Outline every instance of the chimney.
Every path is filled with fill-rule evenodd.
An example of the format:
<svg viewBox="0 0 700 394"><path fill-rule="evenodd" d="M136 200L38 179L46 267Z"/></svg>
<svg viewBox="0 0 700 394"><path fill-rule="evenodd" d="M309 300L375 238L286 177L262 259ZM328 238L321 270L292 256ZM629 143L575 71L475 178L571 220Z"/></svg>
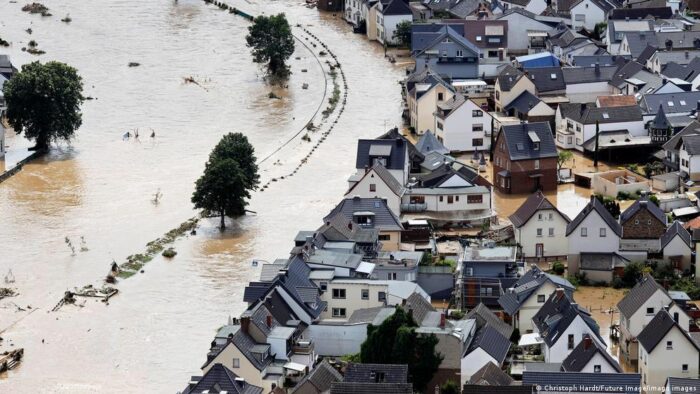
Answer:
<svg viewBox="0 0 700 394"><path fill-rule="evenodd" d="M556 301L561 300L564 296L564 289L562 288L558 288L555 290L556 296Z"/></svg>
<svg viewBox="0 0 700 394"><path fill-rule="evenodd" d="M409 307L408 312L407 310L408 315L412 320L413 318L413 309Z"/></svg>
<svg viewBox="0 0 700 394"><path fill-rule="evenodd" d="M272 316L268 314L266 317L266 323L268 328L271 328L272 326Z"/></svg>
<svg viewBox="0 0 700 394"><path fill-rule="evenodd" d="M369 166L366 165L364 169L366 174L367 173L368 173L370 169Z"/></svg>
<svg viewBox="0 0 700 394"><path fill-rule="evenodd" d="M241 329L244 333L248 334L249 333L250 317L248 316L241 316L240 321L241 325Z"/></svg>
<svg viewBox="0 0 700 394"><path fill-rule="evenodd" d="M595 69L594 67L595 73L595 75L600 75L600 66L599 62L596 62L595 65Z"/></svg>
<svg viewBox="0 0 700 394"><path fill-rule="evenodd" d="M585 335L583 339L583 344L584 350L588 350L592 345L592 340L590 336L589 335Z"/></svg>
<svg viewBox="0 0 700 394"><path fill-rule="evenodd" d="M347 226L348 226L348 229L352 230L353 227L352 222L349 222Z"/></svg>
<svg viewBox="0 0 700 394"><path fill-rule="evenodd" d="M444 329L446 324L446 317L444 311L440 316L440 326L438 326L442 329Z"/></svg>

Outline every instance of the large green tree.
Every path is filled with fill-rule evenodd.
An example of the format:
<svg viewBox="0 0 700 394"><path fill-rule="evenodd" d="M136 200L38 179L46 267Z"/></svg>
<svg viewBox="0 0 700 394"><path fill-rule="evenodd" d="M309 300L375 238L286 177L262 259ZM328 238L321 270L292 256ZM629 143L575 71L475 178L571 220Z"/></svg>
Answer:
<svg viewBox="0 0 700 394"><path fill-rule="evenodd" d="M287 77L289 73L289 69L286 64L287 59L294 53L294 38L289 24L284 13L276 15L268 16L260 15L253 20L253 24L249 28L249 33L246 37L248 47L252 48L252 53L254 62L267 64L268 74L275 77L282 78Z"/></svg>
<svg viewBox="0 0 700 394"><path fill-rule="evenodd" d="M411 37L412 21L403 21L398 23L392 37L400 46L405 47L411 47Z"/></svg>
<svg viewBox="0 0 700 394"><path fill-rule="evenodd" d="M18 133L24 132L27 138L35 141L35 150L46 151L52 141L64 140L69 141L82 123L82 116L80 107L84 100L82 93L83 86L82 79L78 74L76 69L63 63L53 61L43 64L37 61L23 66L20 72L13 76L3 87L3 92L7 107L6 116L11 127Z"/></svg>
<svg viewBox="0 0 700 394"><path fill-rule="evenodd" d="M434 350L439 340L435 335L418 335L415 330L417 326L411 315L407 313L402 309L397 307L395 313L378 326L369 325L367 329L367 338L361 346L360 359L362 363L395 364L408 364L410 378L416 390L422 392L438 368L442 360L442 356Z"/></svg>
<svg viewBox="0 0 700 394"><path fill-rule="evenodd" d="M203 174L197 181L195 185L195 190L191 199L196 208L202 209L217 213L220 217L220 228L225 230L225 216L234 217L244 215L247 204L246 200L250 198L250 191L257 188L259 181L259 174L253 147L242 133L229 133L223 137L213 150L210 155Z"/></svg>

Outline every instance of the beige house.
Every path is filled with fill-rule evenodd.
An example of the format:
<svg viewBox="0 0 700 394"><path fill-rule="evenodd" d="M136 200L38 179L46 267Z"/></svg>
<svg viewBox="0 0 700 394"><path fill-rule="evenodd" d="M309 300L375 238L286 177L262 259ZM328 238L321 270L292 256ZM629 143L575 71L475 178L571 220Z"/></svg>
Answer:
<svg viewBox="0 0 700 394"><path fill-rule="evenodd" d="M325 320L330 319L347 320L356 310L393 305L399 305L414 293L420 293L426 300L430 301L430 297L420 286L413 282L393 280L349 279L338 279L328 282L326 291L322 293L321 300L327 302L327 308L320 317Z"/></svg>
<svg viewBox="0 0 700 394"><path fill-rule="evenodd" d="M509 65L501 71L496 80L494 88L495 108L498 113L504 111L505 107L521 95L524 91L528 91L533 94L536 94L536 88L534 84L530 79L526 77L524 73Z"/></svg>
<svg viewBox="0 0 700 394"><path fill-rule="evenodd" d="M663 387L668 377L680 377L697 378L699 370L698 365L700 354L700 347L669 313L664 309L660 309L638 336L639 345L638 368L642 378L642 386L657 388ZM661 390L649 390L646 392L657 392Z"/></svg>
<svg viewBox="0 0 700 394"><path fill-rule="evenodd" d="M454 96L454 89L438 75L427 67L426 69L413 76L406 82L407 90L407 102L409 114L410 126L414 129L417 134L421 135L428 130L434 131L435 123L435 113L438 109L438 105L451 100Z"/></svg>

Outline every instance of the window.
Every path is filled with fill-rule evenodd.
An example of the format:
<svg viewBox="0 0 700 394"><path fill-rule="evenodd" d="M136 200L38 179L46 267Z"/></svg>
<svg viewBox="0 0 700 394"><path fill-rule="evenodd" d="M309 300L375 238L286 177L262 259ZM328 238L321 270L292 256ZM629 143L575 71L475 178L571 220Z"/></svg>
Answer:
<svg viewBox="0 0 700 394"><path fill-rule="evenodd" d="M534 161L534 168L535 170L539 170L540 168L540 162L538 159Z"/></svg>
<svg viewBox="0 0 700 394"><path fill-rule="evenodd" d="M440 122L436 122L436 126L438 130L443 130L443 124Z"/></svg>
<svg viewBox="0 0 700 394"><path fill-rule="evenodd" d="M481 42L482 40L482 36L476 36L476 40L477 42Z"/></svg>
<svg viewBox="0 0 700 394"><path fill-rule="evenodd" d="M490 58L494 58L498 57L498 51L493 50L489 50L488 53L488 57Z"/></svg>
<svg viewBox="0 0 700 394"><path fill-rule="evenodd" d="M582 237L587 237L587 229L586 227L582 227L580 231L581 238Z"/></svg>
<svg viewBox="0 0 700 394"><path fill-rule="evenodd" d="M240 359L238 358L233 358L232 363L232 367L235 368L240 368Z"/></svg>
<svg viewBox="0 0 700 394"><path fill-rule="evenodd" d="M461 50L457 50L456 53L456 57L461 57L459 58L463 57L463 51Z"/></svg>
<svg viewBox="0 0 700 394"><path fill-rule="evenodd" d="M323 291L327 291L327 282L320 282L320 289Z"/></svg>
<svg viewBox="0 0 700 394"><path fill-rule="evenodd" d="M594 365L594 373L600 373L601 371L601 365Z"/></svg>
<svg viewBox="0 0 700 394"><path fill-rule="evenodd" d="M688 364L682 364L682 371L683 373L687 373L688 371Z"/></svg>
<svg viewBox="0 0 700 394"><path fill-rule="evenodd" d="M397 273L395 272L392 272L388 273L388 280L397 280Z"/></svg>
<svg viewBox="0 0 700 394"><path fill-rule="evenodd" d="M634 224L637 225L639 224L639 220L637 219L635 219Z"/></svg>
<svg viewBox="0 0 700 394"><path fill-rule="evenodd" d="M646 312L647 315L654 315L654 308L652 307L647 307Z"/></svg>
<svg viewBox="0 0 700 394"><path fill-rule="evenodd" d="M346 297L346 289L341 289L337 288L332 290L332 298L335 299L345 299Z"/></svg>
<svg viewBox="0 0 700 394"><path fill-rule="evenodd" d="M386 301L386 293L384 292L378 292L378 301L382 302L385 301Z"/></svg>
<svg viewBox="0 0 700 394"><path fill-rule="evenodd" d="M489 43L494 43L496 44L501 43L501 38L499 37L492 37L488 38L488 40Z"/></svg>
<svg viewBox="0 0 700 394"><path fill-rule="evenodd" d="M537 237L542 237L542 234L543 232L541 228L537 228Z"/></svg>
<svg viewBox="0 0 700 394"><path fill-rule="evenodd" d="M465 267L465 276L471 277L472 275L473 277L473 267Z"/></svg>
<svg viewBox="0 0 700 394"><path fill-rule="evenodd" d="M477 195L468 195L467 198L467 203L470 204L479 204L483 202L483 195L479 195L481 194Z"/></svg>
<svg viewBox="0 0 700 394"><path fill-rule="evenodd" d="M476 147L477 146L483 146L483 139L481 138L476 138L472 140L472 145Z"/></svg>
<svg viewBox="0 0 700 394"><path fill-rule="evenodd" d="M483 117L483 111L479 110L473 110L472 113L472 117Z"/></svg>
<svg viewBox="0 0 700 394"><path fill-rule="evenodd" d="M549 237L553 237L554 235L554 228L549 228Z"/></svg>
<svg viewBox="0 0 700 394"><path fill-rule="evenodd" d="M361 299L364 300L369 300L369 290L367 289L362 289L361 292Z"/></svg>
<svg viewBox="0 0 700 394"><path fill-rule="evenodd" d="M346 316L346 308L332 308L332 317L337 318L345 318Z"/></svg>
<svg viewBox="0 0 700 394"><path fill-rule="evenodd" d="M581 22L585 22L585 14L576 14L575 17L575 21Z"/></svg>
<svg viewBox="0 0 700 394"><path fill-rule="evenodd" d="M668 350L672 350L673 348L673 342L671 341L667 341L666 344L666 349Z"/></svg>
<svg viewBox="0 0 700 394"><path fill-rule="evenodd" d="M443 197L445 196L439 196L439 201L442 202L443 202Z"/></svg>
<svg viewBox="0 0 700 394"><path fill-rule="evenodd" d="M573 349L574 347L574 336L573 334L569 334L568 336L568 340L567 345L569 350Z"/></svg>
<svg viewBox="0 0 700 394"><path fill-rule="evenodd" d="M480 132L484 130L483 125L484 124L473 124L472 127L472 131L475 132Z"/></svg>
<svg viewBox="0 0 700 394"><path fill-rule="evenodd" d="M444 93L438 93L438 101L443 101L444 99Z"/></svg>
<svg viewBox="0 0 700 394"><path fill-rule="evenodd" d="M538 213L538 219L539 221L543 220L543 215L542 213Z"/></svg>
<svg viewBox="0 0 700 394"><path fill-rule="evenodd" d="M544 303L545 301L545 296L544 294L541 294L537 295L537 302L540 303Z"/></svg>
<svg viewBox="0 0 700 394"><path fill-rule="evenodd" d="M447 51L443 50L441 55L443 56L441 57L447 57Z"/></svg>
<svg viewBox="0 0 700 394"><path fill-rule="evenodd" d="M538 151L540 146L539 142L535 142L533 145L533 150Z"/></svg>
<svg viewBox="0 0 700 394"><path fill-rule="evenodd" d="M684 105L686 105L686 101L685 100L681 100L679 101L680 105L686 106Z"/></svg>
<svg viewBox="0 0 700 394"><path fill-rule="evenodd" d="M458 202L459 200L459 195L456 195L455 197L455 201Z"/></svg>
<svg viewBox="0 0 700 394"><path fill-rule="evenodd" d="M548 215L548 218L550 221L553 220L553 213L550 212Z"/></svg>
<svg viewBox="0 0 700 394"><path fill-rule="evenodd" d="M606 237L606 228L600 228L599 233L600 237Z"/></svg>
<svg viewBox="0 0 700 394"><path fill-rule="evenodd" d="M391 238L390 235L386 234L382 234L378 235L378 240L381 241L390 241Z"/></svg>
<svg viewBox="0 0 700 394"><path fill-rule="evenodd" d="M376 184L370 184L369 187L369 191L372 192L376 192Z"/></svg>
<svg viewBox="0 0 700 394"><path fill-rule="evenodd" d="M452 204L454 201L454 197L451 195L449 195L447 201L448 204Z"/></svg>

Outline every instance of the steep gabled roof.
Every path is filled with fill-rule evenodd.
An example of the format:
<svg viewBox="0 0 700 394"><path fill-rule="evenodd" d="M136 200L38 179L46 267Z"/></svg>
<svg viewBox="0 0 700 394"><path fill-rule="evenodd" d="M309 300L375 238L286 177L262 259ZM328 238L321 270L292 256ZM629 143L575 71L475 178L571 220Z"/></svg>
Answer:
<svg viewBox="0 0 700 394"><path fill-rule="evenodd" d="M363 179L373 172L377 174L378 176L387 186L395 195L401 197L405 193L405 189L403 185L382 165L377 162L370 170L363 175L361 179L346 192L346 195L350 194L355 187L360 184Z"/></svg>
<svg viewBox="0 0 700 394"><path fill-rule="evenodd" d="M321 363L320 363L293 388L290 393L293 394L299 390L304 384L308 382L315 388L318 393L323 393L329 391L333 382L339 382L343 380L343 376L324 359Z"/></svg>
<svg viewBox="0 0 700 394"><path fill-rule="evenodd" d="M492 311L488 307L482 303L479 303L476 307L471 310L465 315L465 319L474 319L478 327L483 327L488 325L498 330L501 335L509 339L514 329L512 326L502 320Z"/></svg>
<svg viewBox="0 0 700 394"><path fill-rule="evenodd" d="M386 364L354 363L352 362L348 364L344 377L344 382L367 383L376 383L375 378L377 373L383 373L384 383L392 383L396 384L401 383L406 383L408 380L408 366L404 364Z"/></svg>
<svg viewBox="0 0 700 394"><path fill-rule="evenodd" d="M644 348L647 353L651 353L673 328L678 329L687 339L694 348L700 353L700 348L698 345L690 336L673 318L663 307L648 324L644 328L637 337L639 344Z"/></svg>
<svg viewBox="0 0 700 394"><path fill-rule="evenodd" d="M670 394L683 394L691 392L700 392L700 379L694 378L686 378L668 377L666 384L667 390L669 390Z"/></svg>
<svg viewBox="0 0 700 394"><path fill-rule="evenodd" d="M523 203L509 218L513 225L517 228L521 227L527 223L534 214L541 210L555 210L568 224L571 220L567 216L557 209L557 207L548 200L541 191L538 191L530 195Z"/></svg>
<svg viewBox="0 0 700 394"><path fill-rule="evenodd" d="M660 222L665 226L667 221L665 213L652 201L645 199L638 199L624 211L620 214L620 224L623 225L628 221L634 217L639 211L646 210Z"/></svg>
<svg viewBox="0 0 700 394"><path fill-rule="evenodd" d="M497 77L497 79L501 91L510 91L510 90L524 74L524 73L509 64L504 66Z"/></svg>
<svg viewBox="0 0 700 394"><path fill-rule="evenodd" d="M496 386L508 386L514 383L514 379L506 373L498 366L492 362L488 362L481 368L474 373L469 380L469 384Z"/></svg>
<svg viewBox="0 0 700 394"><path fill-rule="evenodd" d="M558 156L550 126L548 122L522 123L503 125L501 133L498 138L502 135L505 140L509 155L511 160L526 160L548 158ZM535 141L532 140L536 136L539 141L539 149L535 150Z"/></svg>
<svg viewBox="0 0 700 394"><path fill-rule="evenodd" d="M601 343L605 342L600 336L600 330L598 325L588 312L575 303L566 291L554 291L532 319L544 341L549 347L553 346L557 341L561 339L563 334L571 324L575 321L579 316L583 321L596 336Z"/></svg>
<svg viewBox="0 0 700 394"><path fill-rule="evenodd" d="M641 19L645 19L649 16L660 19L670 19L673 15L672 7L642 7L640 8L618 8L611 10L608 16L608 20L623 20L627 19L632 20Z"/></svg>
<svg viewBox="0 0 700 394"><path fill-rule="evenodd" d="M517 111L522 114L527 114L535 107L542 102L538 97L529 92L530 91L525 90L517 97L507 105L504 108L505 111L509 111L512 109L518 110Z"/></svg>
<svg viewBox="0 0 700 394"><path fill-rule="evenodd" d="M407 158L407 146L403 139L396 139L392 140L384 139L360 139L358 142L355 168L360 169L369 168L373 166L373 158L380 157L386 158L384 166L388 169L396 169L400 170L404 169L405 162Z"/></svg>
<svg viewBox="0 0 700 394"><path fill-rule="evenodd" d="M422 135L418 141L415 146L422 154L426 154L435 151L444 154L449 154L450 150L445 147L437 138L431 131L427 131Z"/></svg>
<svg viewBox="0 0 700 394"><path fill-rule="evenodd" d="M465 354L468 354L479 348L491 356L501 364L503 363L510 347L510 342L509 338L505 337L497 330L493 327L487 325L477 330L475 336Z"/></svg>
<svg viewBox="0 0 700 394"><path fill-rule="evenodd" d="M661 249L664 249L669 242L677 236L679 236L684 243L690 248L692 249L692 245L691 236L689 232L685 229L679 221L674 221L673 223L666 231L662 236L660 240L661 242Z"/></svg>
<svg viewBox="0 0 700 394"><path fill-rule="evenodd" d="M625 80L632 77L644 68L643 64L633 61L629 61L618 69L613 75L610 84L616 87L621 88L626 84ZM632 104L636 106L636 102Z"/></svg>
<svg viewBox="0 0 700 394"><path fill-rule="evenodd" d="M661 291L666 294L666 291L654 279L654 278L647 274L643 277L641 281L637 283L617 305L618 309L623 316L628 319L632 317L652 295L658 291Z"/></svg>
<svg viewBox="0 0 700 394"><path fill-rule="evenodd" d="M508 315L513 316L530 296L536 292L541 286L548 282L552 283L558 288L563 288L567 294L571 296L575 288L569 281L561 277L543 272L538 267L534 267L517 280L512 289L501 295L498 300L499 304Z"/></svg>
<svg viewBox="0 0 700 394"><path fill-rule="evenodd" d="M433 41L426 45L424 49L417 53L414 57L419 57L423 55L426 51L438 44L442 42L444 39L449 37L453 42L459 44L464 48L472 52L474 56L478 56L481 52L479 48L463 36L456 32L451 26L447 25L443 25L438 32L439 34Z"/></svg>
<svg viewBox="0 0 700 394"><path fill-rule="evenodd" d="M600 354L617 373L622 373L623 371L618 362L614 360L612 356L600 345L586 334L583 339L571 352L562 363L562 371L567 372L582 372L583 369L596 354Z"/></svg>
<svg viewBox="0 0 700 394"><path fill-rule="evenodd" d="M378 393L385 394L413 394L413 387L412 383L367 383L347 382L336 382L331 385L330 394L374 394Z"/></svg>
<svg viewBox="0 0 700 394"><path fill-rule="evenodd" d="M592 195L589 202L577 216L567 225L566 236L569 236L583 221L587 216L593 212L596 212L614 233L619 237L621 234L621 226L607 210L599 200Z"/></svg>
<svg viewBox="0 0 700 394"><path fill-rule="evenodd" d="M391 0L383 9L381 13L386 16L397 15L412 15L412 11L408 5L408 3L402 0Z"/></svg>
<svg viewBox="0 0 700 394"><path fill-rule="evenodd" d="M541 94L549 92L564 91L566 88L566 84L563 71L561 67L541 67L539 68L531 68L527 70L526 74L536 87L538 94Z"/></svg>
<svg viewBox="0 0 700 394"><path fill-rule="evenodd" d="M263 388L249 384L243 380L239 380L236 374L221 364L217 363L210 368L204 376L200 377L194 377L190 380L197 383L192 383L181 393L188 394L207 393L224 392L232 394L263 394Z"/></svg>
<svg viewBox="0 0 700 394"><path fill-rule="evenodd" d="M687 135L700 134L700 122L693 120L691 123L673 136L665 143L662 145L663 149L667 151L678 152L679 149L682 142L682 137Z"/></svg>
<svg viewBox="0 0 700 394"><path fill-rule="evenodd" d="M398 217L389 208L385 199L375 197L371 198L352 197L341 200L323 220L325 221L340 212L347 220L353 220L356 213L373 213L372 226L377 228L381 231L402 231L403 227Z"/></svg>

